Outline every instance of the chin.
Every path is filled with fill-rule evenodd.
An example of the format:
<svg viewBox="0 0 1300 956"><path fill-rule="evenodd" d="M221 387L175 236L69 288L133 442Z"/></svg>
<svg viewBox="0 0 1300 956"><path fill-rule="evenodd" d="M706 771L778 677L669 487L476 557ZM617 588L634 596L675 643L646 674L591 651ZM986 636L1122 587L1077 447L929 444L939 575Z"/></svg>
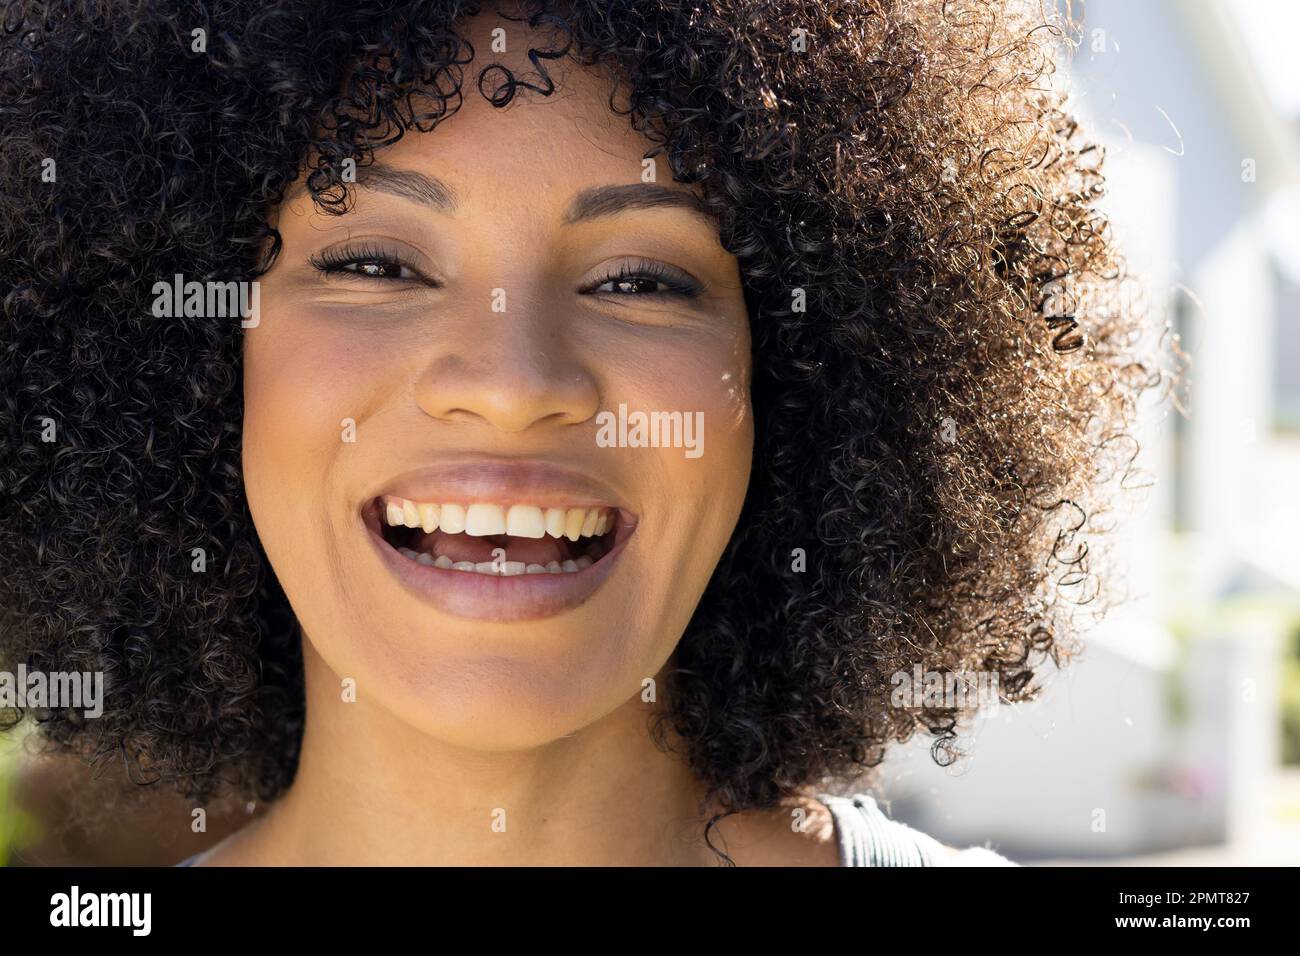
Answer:
<svg viewBox="0 0 1300 956"><path fill-rule="evenodd" d="M639 702L643 678L655 675L660 664L627 670L627 657L649 657L653 649L626 647L627 635L594 628L577 640L569 633L567 650L556 647L541 655L536 648L512 654L465 652L454 656L394 655L383 672L374 673L372 695L376 701L430 738L447 745L478 751L510 751L539 747L580 731L632 700ZM536 634L536 641L559 640L561 635Z"/></svg>

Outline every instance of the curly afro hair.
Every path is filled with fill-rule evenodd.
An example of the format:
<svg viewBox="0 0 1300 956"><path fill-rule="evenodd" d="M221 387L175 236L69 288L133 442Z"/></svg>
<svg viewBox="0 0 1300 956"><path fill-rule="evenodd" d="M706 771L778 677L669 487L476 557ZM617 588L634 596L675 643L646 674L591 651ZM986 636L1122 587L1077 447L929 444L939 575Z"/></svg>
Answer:
<svg viewBox="0 0 1300 956"><path fill-rule="evenodd" d="M997 0L782 0L525 2L517 12L555 43L529 52L534 73L479 63L455 25L482 3L214 0L180 11L172 2L31 2L5 4L0 62L0 569L0 662L48 671L103 671L109 700L97 721L63 710L34 714L49 750L124 762L137 782L165 782L195 802L228 793L269 802L293 782L304 717L301 646L292 613L258 542L241 484L241 331L237 323L151 315L152 283L177 272L202 280L253 279L279 247L268 215L302 171L322 210L346 207L341 160L364 165L411 128L427 132L459 106L467 79L495 104L554 92L546 62L562 56L605 68L627 116L681 182L696 184L719 219L721 244L738 258L753 332L754 473L739 525L677 650L657 739L680 739L690 765L728 812L760 807L876 766L891 742L930 732L935 760L956 757L960 710L893 706L891 675L901 671L996 673L1004 700L1026 700L1076 646L1078 609L1102 593L1090 548L1114 472L1133 456L1128 434L1139 396L1161 376L1136 354L1140 320L1122 296L1128 278L1097 202L1103 193L1100 148L1085 141L1051 80L1074 28ZM215 556L204 575L190 572L194 547Z"/></svg>

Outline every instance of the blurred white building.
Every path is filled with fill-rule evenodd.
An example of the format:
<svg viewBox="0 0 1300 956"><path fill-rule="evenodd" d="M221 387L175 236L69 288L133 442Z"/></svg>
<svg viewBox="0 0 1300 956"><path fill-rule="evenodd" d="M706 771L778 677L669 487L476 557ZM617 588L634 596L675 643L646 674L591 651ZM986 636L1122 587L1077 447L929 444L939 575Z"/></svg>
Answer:
<svg viewBox="0 0 1300 956"><path fill-rule="evenodd" d="M1300 55L1263 69L1239 17L1262 17L1263 27L1297 35L1272 19L1281 11L1300 29L1300 4L1215 0L1090 0L1082 10L1082 42L1069 69L1077 112L1107 147L1108 208L1135 272L1145 276L1155 320L1168 319L1193 359L1184 396L1190 418L1155 407L1143 425L1141 465L1157 482L1132 498L1137 509L1121 526L1114 572L1133 600L1090 637L1088 651L1033 705L998 710L962 739L971 757L946 770L929 760L927 737L889 758L882 789L895 815L956 846L989 841L1016 860L1113 860L1189 846L1227 844L1234 862L1300 862L1300 826L1280 839L1273 824L1278 788L1278 679L1287 619L1300 589L1300 256L1300 121L1277 89L1300 91Z"/></svg>

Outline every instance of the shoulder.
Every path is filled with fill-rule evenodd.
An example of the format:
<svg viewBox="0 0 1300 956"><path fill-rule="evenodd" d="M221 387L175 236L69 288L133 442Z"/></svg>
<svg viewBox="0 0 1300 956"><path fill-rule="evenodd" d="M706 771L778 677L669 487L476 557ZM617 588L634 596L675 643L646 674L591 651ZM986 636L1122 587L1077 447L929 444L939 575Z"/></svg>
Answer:
<svg viewBox="0 0 1300 956"><path fill-rule="evenodd" d="M868 793L858 793L847 796L819 795L819 799L832 813L842 866L1013 866L1018 865L985 846L959 849L946 846L927 834L889 818Z"/></svg>
<svg viewBox="0 0 1300 956"><path fill-rule="evenodd" d="M177 863L176 867L216 867L273 865L280 861L267 853L264 844L260 839L264 816L229 834L212 846Z"/></svg>

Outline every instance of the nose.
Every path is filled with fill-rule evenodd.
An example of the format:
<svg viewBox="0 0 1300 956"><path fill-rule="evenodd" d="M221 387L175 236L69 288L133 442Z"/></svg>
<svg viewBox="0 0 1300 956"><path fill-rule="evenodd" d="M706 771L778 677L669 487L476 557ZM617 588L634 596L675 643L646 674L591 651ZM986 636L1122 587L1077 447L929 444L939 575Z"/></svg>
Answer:
<svg viewBox="0 0 1300 956"><path fill-rule="evenodd" d="M575 347L559 316L544 307L517 308L504 313L483 312L473 317L469 325L430 360L417 382L416 394L420 409L433 418L445 421L482 421L506 433L517 433L542 424L577 424L592 418L599 410L600 392L588 360Z"/></svg>

